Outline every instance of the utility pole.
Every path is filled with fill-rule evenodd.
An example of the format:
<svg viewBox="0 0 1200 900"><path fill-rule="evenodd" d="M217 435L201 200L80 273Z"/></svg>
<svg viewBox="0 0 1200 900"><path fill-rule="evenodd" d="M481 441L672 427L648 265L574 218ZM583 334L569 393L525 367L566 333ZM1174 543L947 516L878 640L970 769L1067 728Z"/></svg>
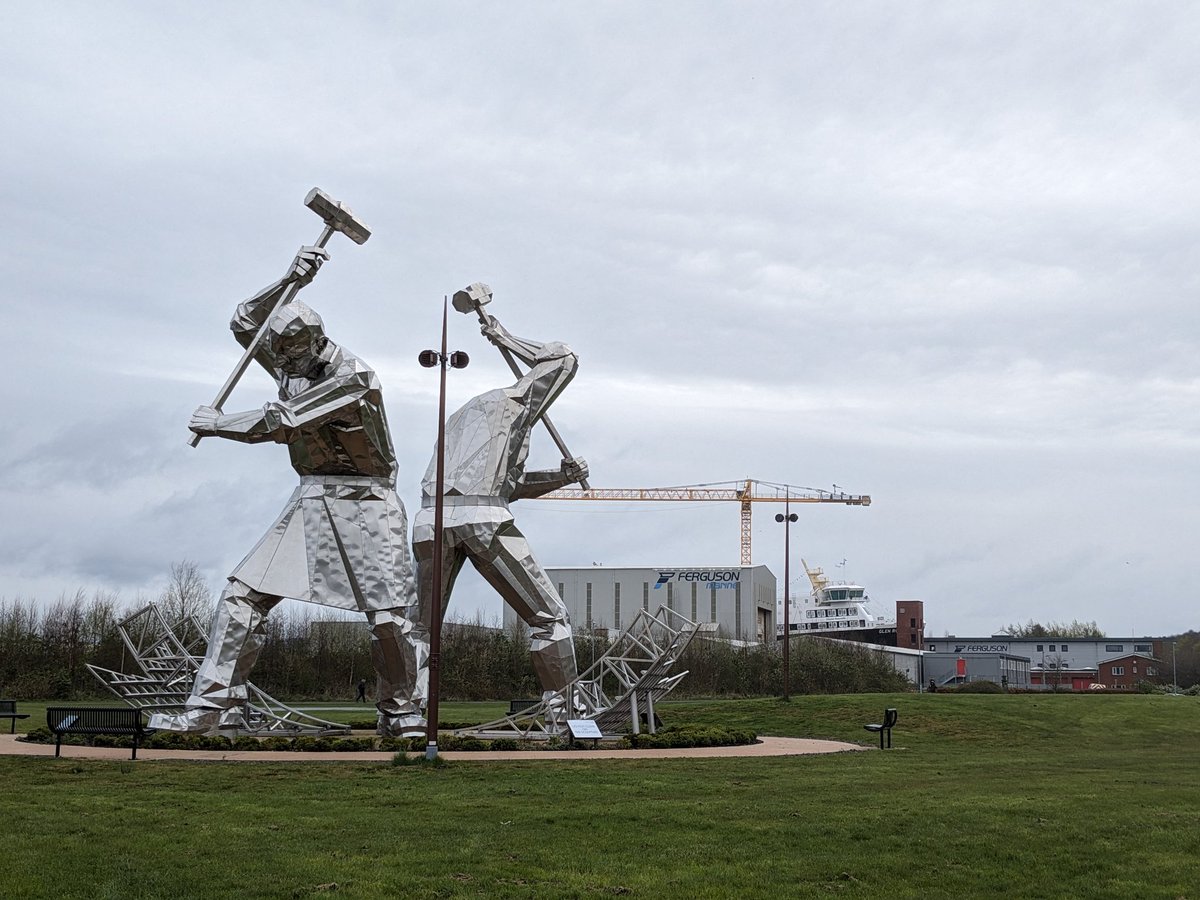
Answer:
<svg viewBox="0 0 1200 900"><path fill-rule="evenodd" d="M776 521L785 524L785 567L784 576L785 586L784 609L783 675L782 699L786 701L790 699L790 530L790 524L798 520L798 515L790 513L790 503L785 503L785 513L776 515Z"/></svg>
<svg viewBox="0 0 1200 900"><path fill-rule="evenodd" d="M426 760L434 760L437 756L438 716L440 681L440 644L443 614L443 596L442 571L444 492L446 366L465 369L469 362L468 354L461 351L447 354L447 301L444 297L440 354L432 350L423 350L417 358L422 366L428 368L438 366L440 370L434 533L432 599L429 613L430 633L429 667L429 693L427 709L427 737Z"/></svg>

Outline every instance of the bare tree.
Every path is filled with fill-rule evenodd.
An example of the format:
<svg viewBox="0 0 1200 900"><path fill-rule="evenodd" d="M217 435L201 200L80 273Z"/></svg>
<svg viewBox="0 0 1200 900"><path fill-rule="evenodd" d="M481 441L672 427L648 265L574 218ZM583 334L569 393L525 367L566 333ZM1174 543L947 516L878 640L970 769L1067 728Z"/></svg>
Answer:
<svg viewBox="0 0 1200 900"><path fill-rule="evenodd" d="M174 623L189 617L195 617L206 630L211 618L214 604L210 588L194 562L184 560L171 564L169 581L158 601L168 621Z"/></svg>

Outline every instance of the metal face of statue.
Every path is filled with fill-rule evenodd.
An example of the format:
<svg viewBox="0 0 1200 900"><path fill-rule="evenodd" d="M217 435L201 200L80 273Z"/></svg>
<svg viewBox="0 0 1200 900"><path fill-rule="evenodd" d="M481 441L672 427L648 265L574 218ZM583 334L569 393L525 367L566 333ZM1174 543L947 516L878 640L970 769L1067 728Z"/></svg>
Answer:
<svg viewBox="0 0 1200 900"><path fill-rule="evenodd" d="M366 613L370 630L372 655L378 678L379 731L385 734L418 733L425 722L416 701L416 679L425 662L427 647L416 638L404 609L416 603L414 574L408 547L406 513L395 491L396 463L377 376L363 361L328 339L320 316L295 299L272 311L286 289L310 281L328 254L321 248L305 247L286 276L238 306L230 326L238 342L248 348L265 321L268 328L253 357L277 380L279 399L254 410L229 414L201 406L189 422L193 433L251 443L285 443L301 483L272 527L231 573L214 618L205 659L201 662L184 715L152 717L152 726L171 730L202 731L239 727L246 680L264 641L267 614L283 597Z"/></svg>
<svg viewBox="0 0 1200 900"><path fill-rule="evenodd" d="M433 566L442 566L443 610L448 602L455 579L467 558L531 629L531 657L546 697L562 691L577 675L569 615L554 585L533 555L509 508L512 500L535 497L587 477L587 465L581 458L564 459L557 470L526 472L525 468L532 430L574 376L578 358L564 343L541 343L516 338L489 316L481 331L494 344L531 368L511 386L479 394L450 416L446 424L444 482L438 485L436 452L423 481L422 508L415 517L413 542L419 570L422 638L431 626ZM444 495L442 560L434 560L434 503L439 490ZM427 684L425 672L420 682L423 691Z"/></svg>

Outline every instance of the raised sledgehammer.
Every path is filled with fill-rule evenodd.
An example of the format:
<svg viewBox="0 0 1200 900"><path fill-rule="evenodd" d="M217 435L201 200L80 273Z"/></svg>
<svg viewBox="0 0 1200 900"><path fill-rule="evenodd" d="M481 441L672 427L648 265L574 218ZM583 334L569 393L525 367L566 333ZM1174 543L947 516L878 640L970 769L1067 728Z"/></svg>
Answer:
<svg viewBox="0 0 1200 900"><path fill-rule="evenodd" d="M483 306L492 301L492 290L485 284L476 282L455 293L451 303L458 312L468 314L473 311L477 313L481 324L490 325L489 316L483 310ZM563 439L550 419L548 415L543 415L541 420L565 460L573 458ZM519 378L524 376L517 362L505 347L497 347L514 374ZM582 488L589 489L587 482L585 478L578 483Z"/></svg>
<svg viewBox="0 0 1200 900"><path fill-rule="evenodd" d="M335 232L341 232L357 244L365 244L372 232L348 207L336 201L315 186L306 196L304 204L324 220L324 227L314 246L323 249ZM283 293L263 322L230 375L221 388L211 406L220 412L232 391L248 367L267 332L272 315L280 308L291 301L301 287L300 282L292 282ZM192 434L188 442L191 447L196 447L202 437L198 434Z"/></svg>

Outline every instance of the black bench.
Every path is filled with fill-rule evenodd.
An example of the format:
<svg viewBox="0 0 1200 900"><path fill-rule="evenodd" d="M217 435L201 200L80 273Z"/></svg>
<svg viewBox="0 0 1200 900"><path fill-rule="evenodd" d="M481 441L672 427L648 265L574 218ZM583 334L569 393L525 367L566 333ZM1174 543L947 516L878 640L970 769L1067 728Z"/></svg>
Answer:
<svg viewBox="0 0 1200 900"><path fill-rule="evenodd" d="M541 702L539 699L510 699L508 715L513 715L530 708Z"/></svg>
<svg viewBox="0 0 1200 900"><path fill-rule="evenodd" d="M20 714L16 712L16 701L12 700L0 700L0 718L10 718L10 734L15 733L15 720L29 718L29 714Z"/></svg>
<svg viewBox="0 0 1200 900"><path fill-rule="evenodd" d="M47 725L56 737L55 757L59 757L62 737L67 734L132 736L133 748L131 759L135 759L139 741L154 731L143 726L141 710L130 707L48 707L47 712Z"/></svg>
<svg viewBox="0 0 1200 900"><path fill-rule="evenodd" d="M884 737L885 731L887 736L887 747L891 749L891 733L898 720L898 712L896 708L887 708L882 723L876 724L868 724L864 725L865 729L871 732L878 732L880 739L880 749L884 749Z"/></svg>

